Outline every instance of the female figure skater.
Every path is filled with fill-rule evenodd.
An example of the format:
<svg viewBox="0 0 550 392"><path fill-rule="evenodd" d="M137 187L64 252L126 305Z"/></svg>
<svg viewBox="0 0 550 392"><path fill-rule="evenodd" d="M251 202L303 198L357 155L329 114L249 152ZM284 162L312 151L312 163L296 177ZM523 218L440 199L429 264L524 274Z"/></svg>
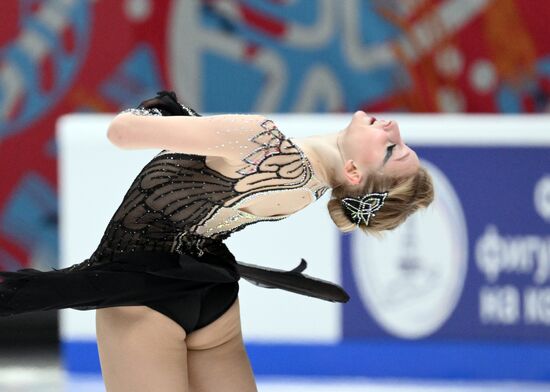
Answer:
<svg viewBox="0 0 550 392"><path fill-rule="evenodd" d="M349 297L339 286L303 274L305 261L292 271L280 271L237 262L222 240L255 222L281 220L313 203L330 188L333 193L328 205L331 217L340 230L349 231L357 228L372 233L393 229L419 208L429 205L433 198L432 182L413 151L403 143L397 122L380 120L358 110L344 129L334 133L295 139L286 137L273 121L260 115L222 115L203 117L178 102L174 92L162 92L155 97L116 116L109 127L107 136L112 143L123 149L148 148L163 149L138 174L108 225L98 247L89 259L64 269L44 272L31 269L0 273L0 315L7 315L38 310L72 308L81 310L96 309L97 338L103 378L108 392L145 391L239 391L257 391L241 333L238 297L238 279L242 277L262 286L279 288L332 301L346 302Z"/></svg>

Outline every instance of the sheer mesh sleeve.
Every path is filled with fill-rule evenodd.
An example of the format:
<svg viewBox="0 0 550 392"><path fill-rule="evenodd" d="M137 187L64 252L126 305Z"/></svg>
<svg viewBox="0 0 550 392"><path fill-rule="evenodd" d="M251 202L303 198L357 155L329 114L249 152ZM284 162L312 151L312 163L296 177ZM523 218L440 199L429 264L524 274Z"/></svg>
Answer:
<svg viewBox="0 0 550 392"><path fill-rule="evenodd" d="M119 146L127 149L154 148L187 154L222 157L232 162L241 161L258 148L276 147L285 136L276 128L272 121L261 115L243 114L229 114L199 117L195 116L161 116L157 112L140 109L135 109L121 113L114 119L111 128ZM248 160L254 160L254 156L250 156Z"/></svg>
<svg viewBox="0 0 550 392"><path fill-rule="evenodd" d="M222 156L232 163L237 164L243 163L244 167L237 172L242 175L248 175L258 172L258 165L270 157L281 154L283 159L286 152L285 147L289 148L286 136L279 129L273 121L263 116L257 115L228 115L226 116L220 116L210 117L216 137L213 144L208 147L209 155L217 155Z"/></svg>

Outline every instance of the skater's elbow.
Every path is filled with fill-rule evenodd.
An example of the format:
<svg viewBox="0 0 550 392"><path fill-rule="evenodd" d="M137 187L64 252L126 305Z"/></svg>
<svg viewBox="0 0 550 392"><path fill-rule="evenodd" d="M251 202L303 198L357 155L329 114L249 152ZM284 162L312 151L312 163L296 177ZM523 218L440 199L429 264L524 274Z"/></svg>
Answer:
<svg viewBox="0 0 550 392"><path fill-rule="evenodd" d="M127 113L120 113L112 120L108 128L107 133L107 137L110 142L116 146L120 148L127 148L128 137L127 133L129 118L130 115Z"/></svg>

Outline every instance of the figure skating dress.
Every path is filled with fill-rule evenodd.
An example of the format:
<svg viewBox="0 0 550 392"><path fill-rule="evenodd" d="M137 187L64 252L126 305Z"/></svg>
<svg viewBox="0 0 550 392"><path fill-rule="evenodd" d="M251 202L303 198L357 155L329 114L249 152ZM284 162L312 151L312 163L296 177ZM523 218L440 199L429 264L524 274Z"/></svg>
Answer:
<svg viewBox="0 0 550 392"><path fill-rule="evenodd" d="M13 272L0 272L0 316L43 310L69 308L85 310L116 306L147 305L169 316L189 332L208 324L222 314L237 297L238 280L242 277L260 286L282 289L331 301L346 302L349 297L340 286L302 274L306 264L304 260L292 271L283 271L238 262L223 241L232 234L256 222L281 220L290 215L257 216L240 207L254 198L268 196L275 200L286 195L300 195L305 204L300 209L320 198L328 187L317 178L306 155L293 141L285 136L270 119L256 115L212 115L212 125L221 139L212 141L213 156L225 148L241 156L242 160L232 173L223 174L209 163L208 156L165 150L161 151L146 164L135 178L109 223L97 248L89 258L70 267L48 271L25 269ZM130 109L133 115L154 116L163 114L158 109ZM199 115L183 105L188 115Z"/></svg>

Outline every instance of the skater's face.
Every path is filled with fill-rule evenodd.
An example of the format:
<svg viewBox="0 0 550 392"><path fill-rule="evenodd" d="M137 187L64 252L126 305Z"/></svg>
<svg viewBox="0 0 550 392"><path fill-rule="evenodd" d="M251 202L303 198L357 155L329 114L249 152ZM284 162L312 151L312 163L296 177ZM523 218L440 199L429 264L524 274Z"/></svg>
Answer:
<svg viewBox="0 0 550 392"><path fill-rule="evenodd" d="M345 163L344 169L347 177L353 185L361 183L369 172L375 172L394 177L404 177L415 174L420 166L417 154L408 146L403 141L396 121L378 119L368 115L363 111L358 111L353 114L352 119L341 135L340 147Z"/></svg>

